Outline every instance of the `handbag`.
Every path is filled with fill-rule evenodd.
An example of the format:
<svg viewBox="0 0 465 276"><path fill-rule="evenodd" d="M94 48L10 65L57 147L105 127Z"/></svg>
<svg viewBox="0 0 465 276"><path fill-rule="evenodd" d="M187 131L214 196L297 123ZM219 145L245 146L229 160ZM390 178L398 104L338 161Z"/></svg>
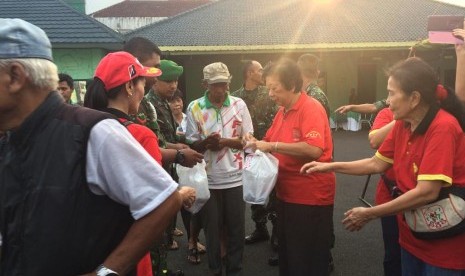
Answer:
<svg viewBox="0 0 465 276"><path fill-rule="evenodd" d="M243 191L243 197L245 202L252 204L265 205L268 198L276 183L278 172L278 165L279 161L272 155L258 150L253 153L247 155L246 157L242 175Z"/></svg>
<svg viewBox="0 0 465 276"><path fill-rule="evenodd" d="M186 186L191 187L196 190L196 198L194 203L190 208L186 209L193 214L199 212L205 203L209 200L210 196L210 192L208 186L208 179L207 174L205 168L206 164L203 159L202 162L197 164L192 168L185 167L178 164L176 167L176 169L179 179L179 187Z"/></svg>
<svg viewBox="0 0 465 276"><path fill-rule="evenodd" d="M405 220L415 238L426 240L448 238L465 232L465 187L461 187L453 185L445 188L441 188L438 198L432 203L404 212Z"/></svg>

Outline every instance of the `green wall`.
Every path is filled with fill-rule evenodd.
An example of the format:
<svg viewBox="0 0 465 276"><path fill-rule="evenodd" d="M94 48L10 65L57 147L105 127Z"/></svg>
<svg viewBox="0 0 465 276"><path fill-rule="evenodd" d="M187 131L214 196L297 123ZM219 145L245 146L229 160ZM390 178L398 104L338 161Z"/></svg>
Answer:
<svg viewBox="0 0 465 276"><path fill-rule="evenodd" d="M323 52L319 53L309 52L321 57L320 70L326 73L326 82L327 84L326 93L330 101L331 111L342 105L348 104L348 96L351 88L358 89L358 64L372 64L376 66L376 71L373 75L376 77L375 88L371 93L371 97L376 100L380 100L387 97L387 78L384 72L392 65L408 56L408 49L403 50L379 51L355 51ZM296 60L304 52L292 52L290 53L262 54L235 54L185 55L180 56L173 55L165 58L173 60L184 66L184 73L180 80L179 87L186 95L186 105L191 101L203 95L204 90L201 86L202 72L203 67L210 63L218 61L224 62L228 67L233 76L230 90L233 91L239 88L242 84L242 78L241 73L243 61L249 59L254 59L260 62L264 66L269 60L275 60L284 55ZM455 53L452 51L440 52L442 51L429 51L427 52L418 52L416 55L422 58L436 68L440 74L441 80L445 80L444 71L449 69L449 76L455 67Z"/></svg>
<svg viewBox="0 0 465 276"><path fill-rule="evenodd" d="M94 71L100 60L104 57L107 51L100 49L95 49L53 49L53 56L55 64L58 66L58 72L63 73L69 74L74 80L82 80L93 79Z"/></svg>

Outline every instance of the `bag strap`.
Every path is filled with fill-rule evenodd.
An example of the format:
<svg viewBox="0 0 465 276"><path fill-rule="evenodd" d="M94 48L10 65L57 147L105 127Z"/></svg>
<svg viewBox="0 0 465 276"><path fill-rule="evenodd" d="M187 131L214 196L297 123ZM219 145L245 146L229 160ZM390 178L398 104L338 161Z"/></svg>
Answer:
<svg viewBox="0 0 465 276"><path fill-rule="evenodd" d="M130 125L134 123L133 122L129 120L126 120L128 121L121 122L126 128Z"/></svg>
<svg viewBox="0 0 465 276"><path fill-rule="evenodd" d="M393 198L396 198L402 194L395 181L388 178L385 174L381 174L383 181L390 193Z"/></svg>

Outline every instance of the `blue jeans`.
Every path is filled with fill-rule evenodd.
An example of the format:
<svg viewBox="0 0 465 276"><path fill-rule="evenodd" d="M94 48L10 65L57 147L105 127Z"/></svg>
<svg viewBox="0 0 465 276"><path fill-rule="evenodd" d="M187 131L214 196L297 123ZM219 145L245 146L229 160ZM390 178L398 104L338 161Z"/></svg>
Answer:
<svg viewBox="0 0 465 276"><path fill-rule="evenodd" d="M392 216L382 217L381 220L383 237L385 252L383 265L384 267L384 276L401 276L401 251L399 243L399 234L397 220L396 215Z"/></svg>
<svg viewBox="0 0 465 276"><path fill-rule="evenodd" d="M465 276L465 270L457 270L437 267L437 266L430 265L424 262L408 252L405 249L401 248L402 275L405 276Z"/></svg>

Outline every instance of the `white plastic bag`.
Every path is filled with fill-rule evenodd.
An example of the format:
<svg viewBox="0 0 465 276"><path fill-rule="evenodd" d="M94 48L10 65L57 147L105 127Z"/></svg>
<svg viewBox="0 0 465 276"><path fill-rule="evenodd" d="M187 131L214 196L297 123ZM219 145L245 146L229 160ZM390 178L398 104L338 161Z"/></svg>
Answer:
<svg viewBox="0 0 465 276"><path fill-rule="evenodd" d="M272 155L258 150L253 153L246 156L245 164L243 170L242 178L243 186L243 197L245 202L255 204L264 205L267 201L269 195L273 189L277 179L278 171L278 160Z"/></svg>
<svg viewBox="0 0 465 276"><path fill-rule="evenodd" d="M194 214L200 211L203 206L208 200L210 197L210 193L208 187L208 180L205 168L206 164L203 159L202 163L198 163L192 168L190 168L178 165L176 167L179 180L179 187L186 186L191 187L196 190L196 199L191 208L187 209L190 212Z"/></svg>

